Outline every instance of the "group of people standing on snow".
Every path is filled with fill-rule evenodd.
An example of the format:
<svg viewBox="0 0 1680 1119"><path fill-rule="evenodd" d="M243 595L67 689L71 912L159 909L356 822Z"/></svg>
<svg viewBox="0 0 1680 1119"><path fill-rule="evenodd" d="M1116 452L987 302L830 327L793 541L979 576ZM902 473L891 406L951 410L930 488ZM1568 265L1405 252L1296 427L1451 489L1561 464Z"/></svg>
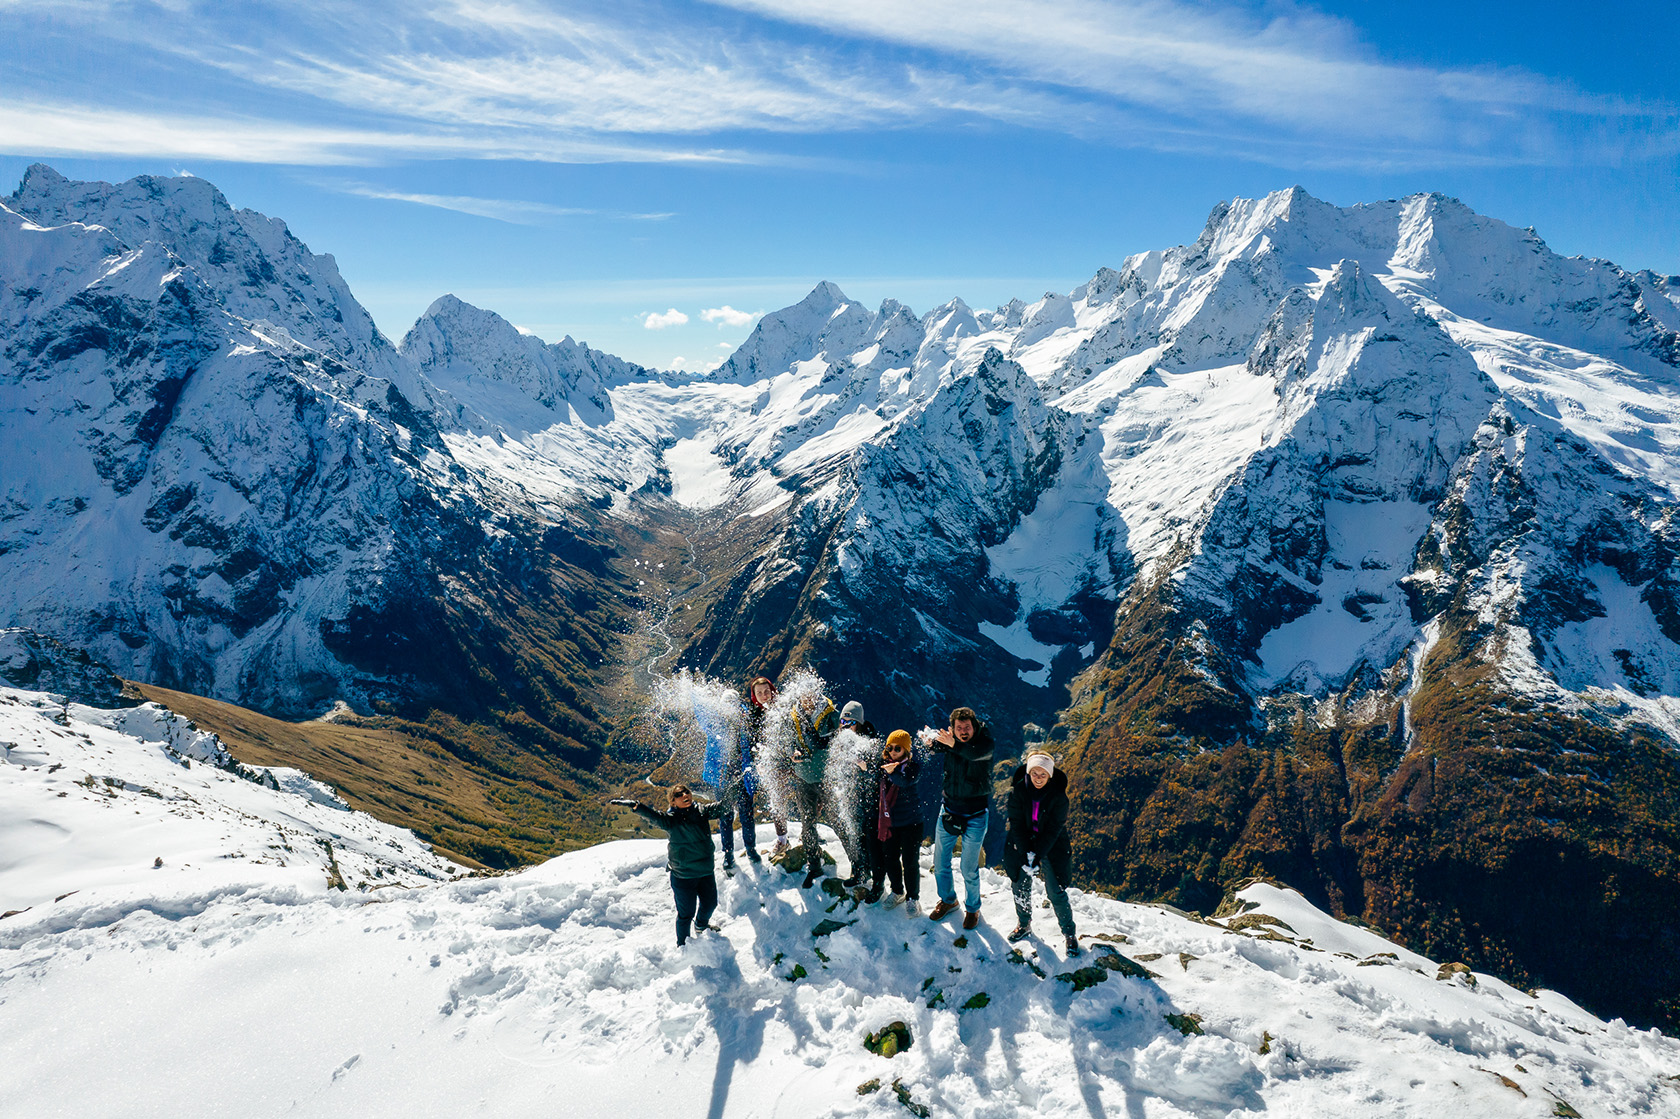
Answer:
<svg viewBox="0 0 1680 1119"><path fill-rule="evenodd" d="M669 834L669 864L679 946L695 931L709 930L718 899L711 828L718 823L725 874L735 874L734 833L738 824L745 859L758 864L754 806L761 791L768 791L776 836L772 856L787 852L788 807L798 811L806 872L801 887L808 889L823 876L823 853L817 829L819 819L838 833L851 870L844 882L863 904L903 905L909 917L918 917L925 816L918 786L930 753L944 761L932 867L938 899L928 916L938 922L959 907L952 860L959 857L965 929L976 929L981 917L979 866L990 819L994 746L991 730L968 706L954 709L944 730L924 731L920 742L902 728L881 739L856 700L837 710L829 697L809 688L782 706L774 682L761 676L751 682L730 742L709 756L702 775L718 792L717 802L698 805L686 783L671 786L664 812L631 799L613 800ZM1003 868L1011 880L1018 925L1007 937L1012 943L1031 935L1032 876L1041 876L1070 957L1081 954L1067 894L1071 868L1066 775L1047 752L1030 752L1011 778ZM843 758L830 755L840 741L851 748ZM774 782L773 790L761 790L761 779Z"/></svg>

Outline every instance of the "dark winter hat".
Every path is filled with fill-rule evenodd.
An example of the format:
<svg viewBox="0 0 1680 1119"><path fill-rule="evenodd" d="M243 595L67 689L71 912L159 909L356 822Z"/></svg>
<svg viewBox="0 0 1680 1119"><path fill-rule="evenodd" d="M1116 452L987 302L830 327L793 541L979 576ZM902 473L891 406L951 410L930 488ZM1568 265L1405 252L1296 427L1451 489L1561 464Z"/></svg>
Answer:
<svg viewBox="0 0 1680 1119"><path fill-rule="evenodd" d="M854 700L846 703L841 713L842 722L848 721L856 723L864 722L865 716L864 708L860 702Z"/></svg>
<svg viewBox="0 0 1680 1119"><path fill-rule="evenodd" d="M950 718L950 723L953 727L958 720L967 720L977 726L980 722L972 708L964 706L955 708L951 713Z"/></svg>

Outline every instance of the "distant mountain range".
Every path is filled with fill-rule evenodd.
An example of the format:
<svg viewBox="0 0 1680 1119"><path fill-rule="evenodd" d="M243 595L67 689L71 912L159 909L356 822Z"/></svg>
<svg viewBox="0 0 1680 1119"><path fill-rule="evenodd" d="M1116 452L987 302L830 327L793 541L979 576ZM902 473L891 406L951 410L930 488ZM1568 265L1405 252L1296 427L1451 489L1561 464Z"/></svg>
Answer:
<svg viewBox="0 0 1680 1119"><path fill-rule="evenodd" d="M1218 206L1192 245L1137 255L1070 292L984 311L954 301L920 316L892 300L870 311L829 284L761 320L745 345L710 375L649 371L567 339L551 346L446 295L395 346L382 337L326 257L194 178L77 184L38 164L0 210L0 619L87 651L122 675L296 717L345 702L363 713L492 729L509 750L483 763L581 781L628 752L638 726L633 698L651 659L735 679L810 664L881 726L931 722L960 702L978 707L1011 751L1043 727L1075 777L1081 877L1141 897L1210 910L1233 880L1264 873L1438 955L1560 989L1597 1011L1680 1028L1680 383L1680 280L1552 253L1541 240L1435 194L1339 209L1296 189Z"/></svg>

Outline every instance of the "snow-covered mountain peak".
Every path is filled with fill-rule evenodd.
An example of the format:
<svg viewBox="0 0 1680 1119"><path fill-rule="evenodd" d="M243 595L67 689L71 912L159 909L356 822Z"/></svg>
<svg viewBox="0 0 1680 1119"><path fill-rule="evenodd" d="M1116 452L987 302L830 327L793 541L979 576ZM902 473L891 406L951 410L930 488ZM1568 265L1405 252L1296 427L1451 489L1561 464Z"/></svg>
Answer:
<svg viewBox="0 0 1680 1119"><path fill-rule="evenodd" d="M1339 324L1358 320L1374 327L1377 323L1392 324L1397 317L1409 323L1420 318L1401 303L1356 260L1344 258L1336 262L1318 286L1315 320L1331 320Z"/></svg>
<svg viewBox="0 0 1680 1119"><path fill-rule="evenodd" d="M496 313L473 306L448 293L434 301L400 342L398 350L430 379L484 419L515 430L530 426L529 416L509 417L505 401L498 401L496 385L510 386L546 409L565 415L568 404L590 422L598 422L612 415L607 390L612 385L651 375L648 370L578 343L568 336L555 345L523 332Z"/></svg>
<svg viewBox="0 0 1680 1119"><path fill-rule="evenodd" d="M924 317L923 321L927 336L927 346L949 350L964 339L977 336L983 333L983 328L974 311L960 298L954 298L946 303L929 311Z"/></svg>
<svg viewBox="0 0 1680 1119"><path fill-rule="evenodd" d="M796 363L827 355L831 362L861 350L869 325L877 316L849 298L833 282L822 281L799 303L761 317L750 336L713 375L715 379L749 383L781 373Z"/></svg>
<svg viewBox="0 0 1680 1119"><path fill-rule="evenodd" d="M118 184L69 180L46 165L33 164L5 205L45 227L75 223L107 229L125 245L136 248L149 241L165 246L205 281L225 310L252 323L269 323L297 342L355 371L347 376L377 377L395 384L414 406L437 412L442 407L428 387L398 355L348 289L331 255L314 255L281 221L250 210L235 210L211 182L191 176L140 176ZM383 397L382 388L370 394L374 400Z"/></svg>

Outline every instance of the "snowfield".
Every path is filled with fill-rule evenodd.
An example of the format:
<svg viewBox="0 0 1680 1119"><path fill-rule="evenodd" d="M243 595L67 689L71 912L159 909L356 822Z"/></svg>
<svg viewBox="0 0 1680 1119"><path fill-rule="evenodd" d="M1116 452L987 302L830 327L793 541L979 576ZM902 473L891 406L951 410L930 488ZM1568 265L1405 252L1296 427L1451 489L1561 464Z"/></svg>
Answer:
<svg viewBox="0 0 1680 1119"><path fill-rule="evenodd" d="M675 947L663 840L614 841L505 877L466 878L409 834L336 806L330 791L298 775L219 769L219 744L152 706L117 713L64 705L52 696L0 688L0 904L15 911L0 921L0 1108L7 1116L356 1115L901 1116L916 1108L953 1116L1432 1116L1673 1115L1680 1111L1680 1041L1599 1020L1552 992L1523 993L1488 975L1455 974L1366 930L1331 920L1294 892L1258 882L1240 892L1245 913L1217 922L1072 891L1085 956L1066 962L1047 910L1015 959L1003 935L1014 923L1005 879L983 870L984 920L975 932L796 887L797 877L765 864L720 880L722 929ZM911 1046L891 1060L866 1050L863 1038L897 1020L909 1026ZM1116 950L1153 973L1132 977Z"/></svg>

